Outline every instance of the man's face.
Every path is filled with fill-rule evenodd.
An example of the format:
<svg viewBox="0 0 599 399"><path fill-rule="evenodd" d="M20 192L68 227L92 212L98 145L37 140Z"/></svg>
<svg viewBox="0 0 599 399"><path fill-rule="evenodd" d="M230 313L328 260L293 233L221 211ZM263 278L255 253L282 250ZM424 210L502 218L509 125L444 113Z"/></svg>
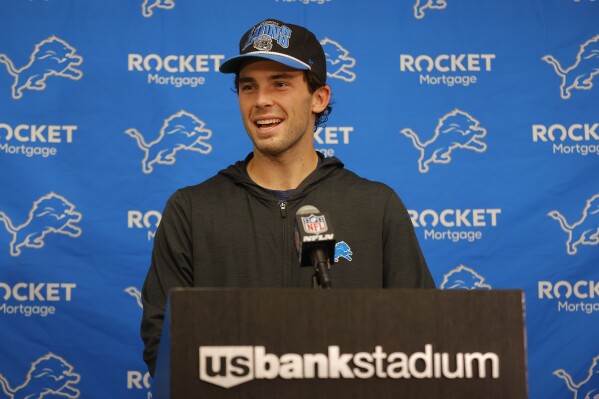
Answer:
<svg viewBox="0 0 599 399"><path fill-rule="evenodd" d="M328 86L325 90L326 104L322 105L323 101L323 96L319 88L315 93L310 94L302 71L290 68L274 61L262 60L249 63L239 71L238 88L240 110L245 128L254 145L254 150L270 156L278 156L294 153L301 155L303 151L313 151L314 147L313 136L315 117L314 113L321 112L327 106L330 93Z"/></svg>

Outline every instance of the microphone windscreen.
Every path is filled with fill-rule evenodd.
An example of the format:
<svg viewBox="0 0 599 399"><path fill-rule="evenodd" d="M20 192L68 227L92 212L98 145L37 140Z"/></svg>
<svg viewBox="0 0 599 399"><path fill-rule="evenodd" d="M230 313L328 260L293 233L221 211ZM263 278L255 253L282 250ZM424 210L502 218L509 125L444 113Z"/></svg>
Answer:
<svg viewBox="0 0 599 399"><path fill-rule="evenodd" d="M303 205L296 213L296 215L304 215L314 213L320 213L320 211L315 206L311 205Z"/></svg>

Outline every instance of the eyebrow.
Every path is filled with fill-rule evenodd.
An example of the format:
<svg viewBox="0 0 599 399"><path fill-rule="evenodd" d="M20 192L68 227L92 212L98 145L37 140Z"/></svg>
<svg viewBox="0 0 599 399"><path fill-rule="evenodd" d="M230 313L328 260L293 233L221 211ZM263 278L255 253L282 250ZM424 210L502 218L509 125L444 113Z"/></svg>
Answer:
<svg viewBox="0 0 599 399"><path fill-rule="evenodd" d="M268 81L269 80L290 79L294 77L294 75L289 73L278 73L280 74L275 74L268 77ZM242 83L255 82L255 78L251 77L240 77L238 80L239 83Z"/></svg>

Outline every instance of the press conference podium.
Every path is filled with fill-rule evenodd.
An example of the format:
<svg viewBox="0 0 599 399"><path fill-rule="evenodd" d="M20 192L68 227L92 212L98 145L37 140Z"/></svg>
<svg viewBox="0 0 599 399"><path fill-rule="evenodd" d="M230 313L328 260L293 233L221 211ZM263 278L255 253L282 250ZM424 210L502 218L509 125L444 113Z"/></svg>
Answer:
<svg viewBox="0 0 599 399"><path fill-rule="evenodd" d="M192 289L174 289L170 295L153 387L153 399L284 398L378 398L459 399L478 398L516 399L527 398L523 293L518 291L351 289L315 290L303 289Z"/></svg>

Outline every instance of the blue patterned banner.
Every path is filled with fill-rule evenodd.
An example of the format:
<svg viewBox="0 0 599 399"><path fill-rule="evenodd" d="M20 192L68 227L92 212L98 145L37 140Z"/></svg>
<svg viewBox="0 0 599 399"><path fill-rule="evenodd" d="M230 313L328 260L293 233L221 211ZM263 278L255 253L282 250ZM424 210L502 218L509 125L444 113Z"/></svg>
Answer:
<svg viewBox="0 0 599 399"><path fill-rule="evenodd" d="M189 0L14 0L0 2L0 194L0 396L10 398L151 398L151 379L142 360L140 289L149 264L153 239L166 200L177 188L198 183L245 156L252 148L241 123L232 75L218 73L222 61L236 54L239 38L251 25L268 17L306 26L316 34L326 53L335 108L326 126L315 131L315 147L327 156L336 156L359 175L391 185L404 200L437 285L441 289L521 289L525 290L530 398L592 398L599 390L599 317L599 24L599 0L502 1L446 0L252 0L197 1Z"/></svg>

